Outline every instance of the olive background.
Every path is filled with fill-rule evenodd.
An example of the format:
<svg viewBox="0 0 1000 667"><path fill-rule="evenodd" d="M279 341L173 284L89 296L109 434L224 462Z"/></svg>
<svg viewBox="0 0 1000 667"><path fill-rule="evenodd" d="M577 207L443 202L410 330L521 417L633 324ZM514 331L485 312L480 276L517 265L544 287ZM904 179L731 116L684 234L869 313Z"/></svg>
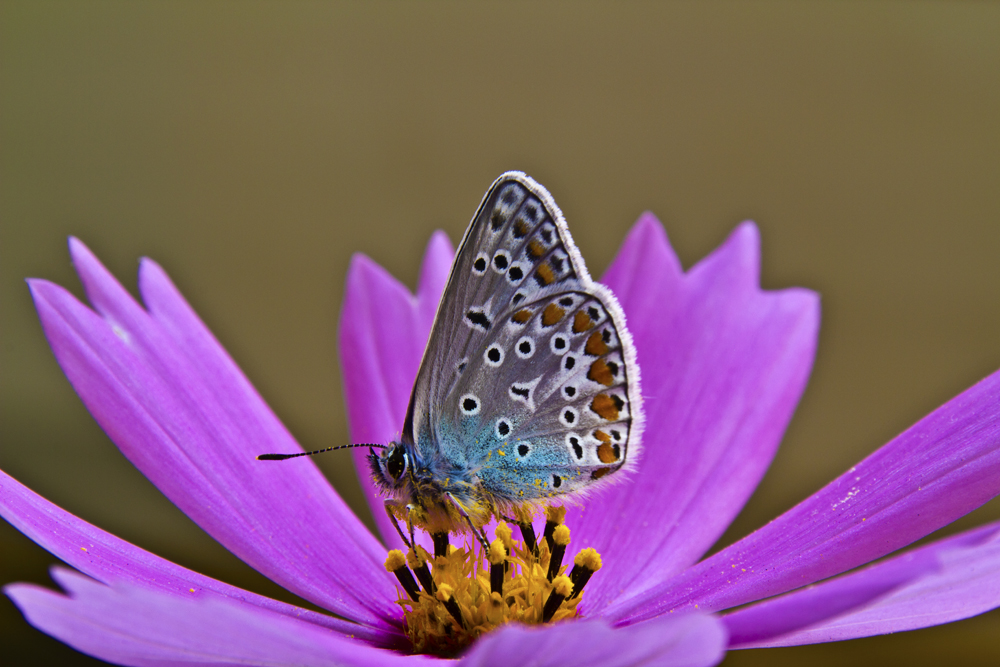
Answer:
<svg viewBox="0 0 1000 667"><path fill-rule="evenodd" d="M348 441L335 336L350 255L365 252L412 289L427 237L441 227L457 242L489 183L505 169L524 169L553 192L593 273L599 277L642 210L658 214L686 268L707 254L743 219L754 219L761 229L763 287L805 286L822 294L822 326L815 368L800 407L764 482L719 545L746 534L807 496L931 410L1000 366L1000 4L966 2L701 2L695 3L461 2L4 2L0 13L0 467L67 510L159 555L236 585L295 601L203 534L120 455L81 405L47 347L22 278L45 277L81 293L66 252L66 235L79 235L134 294L138 257L158 260L305 448L319 448ZM997 664L999 612L948 626L836 644L729 654L724 664ZM0 599L0 653L18 665L98 663L31 629L8 599ZM0 581L51 582L46 571L55 559L0 521ZM347 455L336 452L317 461L338 489L366 519ZM993 502L940 534L1000 518Z"/></svg>

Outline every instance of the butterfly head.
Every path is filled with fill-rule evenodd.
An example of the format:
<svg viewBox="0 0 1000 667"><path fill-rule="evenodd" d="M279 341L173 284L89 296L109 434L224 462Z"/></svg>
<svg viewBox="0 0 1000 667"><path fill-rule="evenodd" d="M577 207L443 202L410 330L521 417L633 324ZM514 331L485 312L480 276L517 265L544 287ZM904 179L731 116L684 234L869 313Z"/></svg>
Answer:
<svg viewBox="0 0 1000 667"><path fill-rule="evenodd" d="M375 483L388 495L395 495L408 481L412 461L406 446L402 443L393 443L388 447L384 448L377 455L372 449L367 457Z"/></svg>

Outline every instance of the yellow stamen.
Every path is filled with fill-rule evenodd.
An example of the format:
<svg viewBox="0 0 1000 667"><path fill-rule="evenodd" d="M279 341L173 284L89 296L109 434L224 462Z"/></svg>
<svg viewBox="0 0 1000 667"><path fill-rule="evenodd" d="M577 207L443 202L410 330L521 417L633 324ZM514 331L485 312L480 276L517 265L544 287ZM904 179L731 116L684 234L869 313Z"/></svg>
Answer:
<svg viewBox="0 0 1000 667"><path fill-rule="evenodd" d="M400 572L410 573L407 564L418 577L423 589L408 597L402 593L398 601L404 611L406 631L412 642L414 652L450 657L457 655L481 635L509 622L528 624L555 622L576 617L583 583L600 567L600 556L592 549L586 549L576 556L572 573L565 573L561 563L570 539L570 529L562 523L566 510L560 507L548 510L546 518L558 521L552 532L552 548L544 539L532 549L527 545L513 540L511 527L501 522L495 530L496 537L485 550L476 543L470 548L450 546L447 554L431 559L428 553L419 547L404 556L397 550L390 551L386 560L386 568L398 576ZM515 512L515 520L533 533L530 512Z"/></svg>

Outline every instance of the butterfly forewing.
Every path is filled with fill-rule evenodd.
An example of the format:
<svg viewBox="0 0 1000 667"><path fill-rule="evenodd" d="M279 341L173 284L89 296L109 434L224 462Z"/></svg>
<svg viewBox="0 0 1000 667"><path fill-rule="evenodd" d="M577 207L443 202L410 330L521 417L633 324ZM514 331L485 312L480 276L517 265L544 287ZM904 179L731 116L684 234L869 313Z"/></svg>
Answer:
<svg viewBox="0 0 1000 667"><path fill-rule="evenodd" d="M592 282L554 202L545 189L526 176L512 171L498 179L488 193L461 243L415 385L409 426L423 458L442 456L453 466L474 472L488 492L501 501L531 500L587 488L603 476L635 461L642 415L634 350L618 303L607 289Z"/></svg>

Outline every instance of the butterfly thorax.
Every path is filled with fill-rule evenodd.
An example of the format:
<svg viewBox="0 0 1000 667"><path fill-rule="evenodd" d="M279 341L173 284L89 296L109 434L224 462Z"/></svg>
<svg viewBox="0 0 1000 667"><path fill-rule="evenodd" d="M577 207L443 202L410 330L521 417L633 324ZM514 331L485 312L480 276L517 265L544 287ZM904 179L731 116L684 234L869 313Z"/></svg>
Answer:
<svg viewBox="0 0 1000 667"><path fill-rule="evenodd" d="M387 498L385 505L397 519L433 534L447 532L466 532L473 526L477 531L493 517L495 504L474 472L441 456L422 457L413 443L404 438L399 442L393 442L378 455L373 453L368 456L374 481Z"/></svg>

